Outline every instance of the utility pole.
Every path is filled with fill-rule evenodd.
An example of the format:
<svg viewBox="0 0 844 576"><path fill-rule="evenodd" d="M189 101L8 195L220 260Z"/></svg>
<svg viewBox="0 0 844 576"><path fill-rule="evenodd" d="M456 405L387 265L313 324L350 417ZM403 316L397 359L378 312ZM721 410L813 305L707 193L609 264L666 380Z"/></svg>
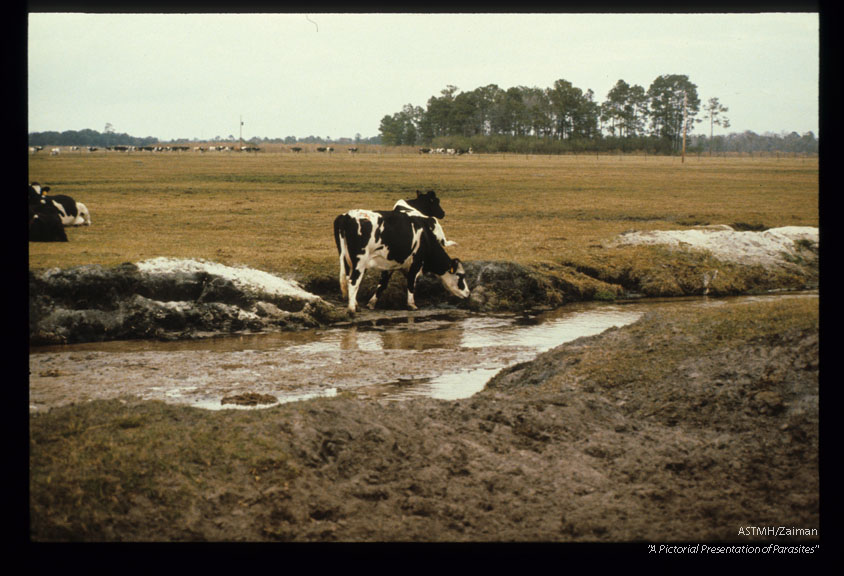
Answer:
<svg viewBox="0 0 844 576"><path fill-rule="evenodd" d="M242 129L243 125L242 114L240 117L240 131L239 136L240 146L241 150L243 148Z"/></svg>
<svg viewBox="0 0 844 576"><path fill-rule="evenodd" d="M682 150L682 154L681 163L684 163L685 158L686 144L687 120L687 94L684 90L683 118L683 131Z"/></svg>

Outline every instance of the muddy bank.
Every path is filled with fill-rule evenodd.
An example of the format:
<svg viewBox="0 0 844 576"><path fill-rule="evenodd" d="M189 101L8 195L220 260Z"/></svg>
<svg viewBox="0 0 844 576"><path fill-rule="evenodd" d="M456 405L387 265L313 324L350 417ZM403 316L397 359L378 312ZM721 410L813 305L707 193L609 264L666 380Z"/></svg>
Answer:
<svg viewBox="0 0 844 576"><path fill-rule="evenodd" d="M819 522L818 421L818 298L789 298L776 301L660 311L628 326L566 344L500 374L481 392L465 400L448 401L420 398L396 403L339 395L252 411L210 411L125 398L66 406L30 416L30 533L34 540L131 541L351 541L734 542L817 543ZM739 534L744 526L780 526L788 531L774 538Z"/></svg>
<svg viewBox="0 0 844 576"><path fill-rule="evenodd" d="M307 279L303 286L259 270L226 266L212 262L160 258L108 268L94 265L29 273L30 345L130 339L184 339L216 334L312 328L349 320L340 297L336 277ZM448 294L435 277L423 276L417 284L417 300L421 307L489 312L514 311L557 307L571 302L614 299L622 297L666 297L696 295L731 295L787 289L817 288L818 278L818 234L816 228L783 228L759 232L738 231L722 226L702 229L624 234L596 251L589 263L563 261L559 264L529 267L507 261L474 261L464 263L472 296L462 301ZM403 275L395 273L386 292L379 302L379 309L404 309L406 299ZM366 275L360 294L367 295L374 291L376 274Z"/></svg>
<svg viewBox="0 0 844 576"><path fill-rule="evenodd" d="M29 324L31 345L131 339L169 339L192 338L208 334L317 327L342 317L334 307L290 281L253 269L228 267L216 263L161 258L135 264L127 263L113 268L91 265L29 273Z"/></svg>

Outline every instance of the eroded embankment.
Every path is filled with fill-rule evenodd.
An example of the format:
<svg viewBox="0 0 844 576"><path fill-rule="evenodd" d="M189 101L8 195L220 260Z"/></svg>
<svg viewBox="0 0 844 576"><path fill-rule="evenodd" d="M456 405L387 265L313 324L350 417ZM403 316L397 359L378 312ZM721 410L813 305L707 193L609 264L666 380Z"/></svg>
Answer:
<svg viewBox="0 0 844 576"><path fill-rule="evenodd" d="M420 398L400 403L341 395L254 411L205 411L153 401L102 400L61 407L30 417L30 533L33 540L122 541L530 541L643 542L697 541L753 544L773 538L738 532L746 525L784 527L790 531L772 540L779 544L816 543L819 533L818 407L818 299L794 297L755 302L663 310L634 324L554 348L532 362L511 367L471 398L449 401Z"/></svg>
<svg viewBox="0 0 844 576"><path fill-rule="evenodd" d="M190 338L208 334L315 327L343 316L322 299L301 289L297 283L255 269L231 267L211 262L160 258L135 264L127 263L113 268L91 265L29 273L30 343L34 345L145 338L158 339Z"/></svg>
<svg viewBox="0 0 844 576"><path fill-rule="evenodd" d="M349 320L334 278L310 279L305 282L306 291L298 283L258 270L203 261L161 258L109 268L93 265L29 273L30 343L34 345L127 339L169 339L192 338L210 334L310 328ZM730 295L786 289L817 288L818 272L818 229L793 226L759 232L736 231L724 226L678 231L626 233L594 251L588 264L573 261L530 267L506 261L476 261L464 263L472 296L462 301L449 295L436 278L422 276L417 286L418 301L421 306L467 309L476 312L519 311L538 308L553 308L571 302L635 296L662 297L697 295ZM405 307L404 278L396 273L378 307L400 309ZM373 291L376 274L367 274L360 294Z"/></svg>

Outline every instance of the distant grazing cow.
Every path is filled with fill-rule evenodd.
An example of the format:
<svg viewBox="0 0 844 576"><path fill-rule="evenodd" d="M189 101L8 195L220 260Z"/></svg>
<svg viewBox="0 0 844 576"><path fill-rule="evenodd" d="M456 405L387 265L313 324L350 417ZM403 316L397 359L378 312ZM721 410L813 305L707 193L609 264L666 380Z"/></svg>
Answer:
<svg viewBox="0 0 844 576"><path fill-rule="evenodd" d="M373 269L382 271L376 290L366 306L372 309L388 284L390 277L395 270L403 270L407 281L407 306L411 309L416 309L414 294L416 280L423 271L437 275L447 290L460 298L468 298L470 291L466 283L463 265L459 260L450 258L433 233L430 217L416 216L402 210L384 211L352 210L338 216L334 222L334 236L339 255L340 272L339 276L340 288L344 298L348 298L348 310L354 314L357 306L357 293L366 270Z"/></svg>
<svg viewBox="0 0 844 576"><path fill-rule="evenodd" d="M56 155L60 154L61 151L60 148L52 148L51 151L51 155Z"/></svg>
<svg viewBox="0 0 844 576"><path fill-rule="evenodd" d="M327 150L327 148L325 147L318 147L317 146L316 151L321 152L326 152Z"/></svg>
<svg viewBox="0 0 844 576"><path fill-rule="evenodd" d="M430 148L426 148L422 147L424 148L419 148L419 153L422 154L427 154L431 153L431 149Z"/></svg>
<svg viewBox="0 0 844 576"><path fill-rule="evenodd" d="M37 202L43 205L53 205L57 211L63 225L68 226L91 225L91 220L89 211L83 203L77 202L69 196L63 195L47 195L46 193L50 190L50 186L42 186L35 181L29 188L29 199L30 205Z"/></svg>
<svg viewBox="0 0 844 576"><path fill-rule="evenodd" d="M356 147L349 147L348 150L349 153L354 153L358 152L358 148Z"/></svg>
<svg viewBox="0 0 844 576"><path fill-rule="evenodd" d="M290 150L296 153L298 153L303 149L300 147L291 147Z"/></svg>

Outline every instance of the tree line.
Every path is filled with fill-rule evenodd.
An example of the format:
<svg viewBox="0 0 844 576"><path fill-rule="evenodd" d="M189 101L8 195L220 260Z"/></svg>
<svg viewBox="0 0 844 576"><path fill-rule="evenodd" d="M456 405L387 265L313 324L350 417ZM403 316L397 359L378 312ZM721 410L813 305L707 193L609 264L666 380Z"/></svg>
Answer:
<svg viewBox="0 0 844 576"><path fill-rule="evenodd" d="M28 145L33 146L86 146L105 147L118 145L131 146L151 146L167 142L173 143L177 142L222 141L234 142L239 139L230 134L226 139L216 136L210 139L182 138L165 141L155 137L136 137L123 133L117 133L108 129L103 133L89 129L78 130L33 132L28 135ZM365 138L357 133L354 138L344 137L340 138L322 137L310 135L306 137L289 136L282 138L252 137L243 141L252 144L295 144L299 143L312 144L380 144L380 136Z"/></svg>
<svg viewBox="0 0 844 576"><path fill-rule="evenodd" d="M137 146L150 146L159 143L159 139L152 137L134 137L124 133L116 133L107 129L104 133L89 129L77 130L59 132L55 131L36 132L28 134L28 142L30 146L84 146L105 147L118 145Z"/></svg>
<svg viewBox="0 0 844 576"><path fill-rule="evenodd" d="M793 133L784 138L747 132L740 135L714 136L714 127L729 128L728 108L715 97L702 104L696 85L685 75L660 75L648 88L618 80L602 102L597 101L591 88L585 91L562 79L558 80L549 88L519 86L505 89L493 84L462 92L452 84L429 99L425 108L407 103L400 111L382 118L379 128L381 142L386 145L421 145L438 147L471 148L477 152L556 153L614 151L671 154L680 152L685 134L688 143L700 153L701 147L710 152L775 150L817 153L817 141L811 132L795 138ZM709 135L692 136L694 125L703 123Z"/></svg>

